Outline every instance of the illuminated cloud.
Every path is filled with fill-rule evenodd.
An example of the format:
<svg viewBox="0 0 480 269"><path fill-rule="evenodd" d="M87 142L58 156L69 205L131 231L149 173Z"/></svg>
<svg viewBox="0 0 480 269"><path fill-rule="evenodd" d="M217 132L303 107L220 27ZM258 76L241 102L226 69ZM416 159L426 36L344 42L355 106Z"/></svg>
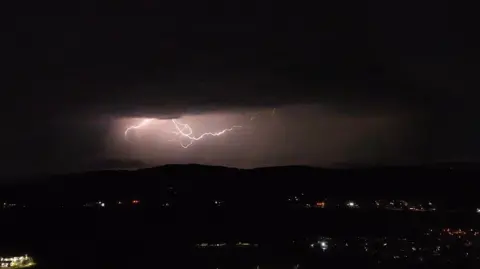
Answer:
<svg viewBox="0 0 480 269"><path fill-rule="evenodd" d="M236 128L242 128L238 125L234 125L229 128L226 128L219 131L209 132L205 132L198 135L195 135L194 131L190 125L186 123L182 123L178 120L172 118L171 123L174 126L175 130L171 132L175 138L174 140L178 140L180 145L184 148L188 148L192 145L194 141L198 141L210 136L214 137L222 135L232 131ZM124 132L125 140L131 142L129 139L129 134L131 130L136 130L144 128L156 121L156 119L143 119L139 124L133 125L128 127Z"/></svg>

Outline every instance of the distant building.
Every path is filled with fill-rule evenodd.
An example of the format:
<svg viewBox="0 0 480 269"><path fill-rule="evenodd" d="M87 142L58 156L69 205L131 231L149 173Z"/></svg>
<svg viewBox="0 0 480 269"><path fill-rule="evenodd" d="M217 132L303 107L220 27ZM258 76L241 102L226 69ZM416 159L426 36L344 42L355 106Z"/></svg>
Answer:
<svg viewBox="0 0 480 269"><path fill-rule="evenodd" d="M34 266L35 264L32 258L27 255L23 255L25 256L9 257L0 257L0 268L25 268Z"/></svg>

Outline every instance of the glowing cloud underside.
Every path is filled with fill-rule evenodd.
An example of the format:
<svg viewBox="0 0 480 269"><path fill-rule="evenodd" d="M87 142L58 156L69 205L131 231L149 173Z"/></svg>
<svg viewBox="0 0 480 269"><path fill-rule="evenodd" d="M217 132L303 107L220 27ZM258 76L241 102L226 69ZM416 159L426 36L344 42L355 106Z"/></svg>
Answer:
<svg viewBox="0 0 480 269"><path fill-rule="evenodd" d="M224 129L220 131L216 132L209 132L203 133L196 137L193 130L190 125L179 122L178 120L172 119L170 123L173 123L174 131L171 133L176 136L178 143L184 148L188 148L196 141L202 140L206 137L210 136L215 137L220 136L232 131L236 128L241 128L241 126L233 126L230 128ZM147 126L152 123L156 119L143 119L139 124L130 126L125 130L124 135L126 141L131 142L128 138L129 132L135 129L140 129L143 127Z"/></svg>

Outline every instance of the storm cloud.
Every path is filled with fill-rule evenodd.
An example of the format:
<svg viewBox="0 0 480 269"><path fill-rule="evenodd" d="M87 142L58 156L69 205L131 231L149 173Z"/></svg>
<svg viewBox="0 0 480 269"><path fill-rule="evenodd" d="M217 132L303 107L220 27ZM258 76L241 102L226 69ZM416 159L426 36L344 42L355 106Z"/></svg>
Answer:
<svg viewBox="0 0 480 269"><path fill-rule="evenodd" d="M227 7L215 13L201 6L186 9L174 4L153 8L155 15L130 17L84 15L68 17L16 17L3 49L6 72L0 95L4 118L1 139L4 173L80 170L92 163L105 163L115 158L130 163L153 165L169 163L200 163L241 167L298 164L325 166L348 163L382 164L425 163L455 159L476 160L478 156L476 138L479 131L473 123L478 113L475 90L474 67L468 63L471 55L461 31L448 32L445 19L448 8L438 1L436 5L418 4L413 8L407 4L393 8L377 0L367 5L354 4L347 9L340 3L325 3L323 8L308 9L294 6L276 7L277 12L263 4L251 9ZM175 118L205 131L216 131L238 123L243 129L218 140L210 139L186 150L167 143L160 145L154 136L133 145L125 142L122 135L129 123L134 124L143 118L166 120ZM225 120L211 123L210 116ZM144 11L139 5L133 10Z"/></svg>

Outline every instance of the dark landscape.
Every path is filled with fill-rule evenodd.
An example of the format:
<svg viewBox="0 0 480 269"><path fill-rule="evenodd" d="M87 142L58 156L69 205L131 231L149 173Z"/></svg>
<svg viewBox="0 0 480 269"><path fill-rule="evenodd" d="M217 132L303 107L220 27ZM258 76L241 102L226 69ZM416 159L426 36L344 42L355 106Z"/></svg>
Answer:
<svg viewBox="0 0 480 269"><path fill-rule="evenodd" d="M478 8L441 1L153 1L46 1L5 1L0 46L1 79L0 86L0 269L183 269L462 268L480 268L480 128L479 55L476 43Z"/></svg>
<svg viewBox="0 0 480 269"><path fill-rule="evenodd" d="M364 268L390 266L401 246L384 253L374 251L379 240L400 241L404 238L433 249L422 254L408 252L401 263L411 266L426 266L433 263L450 264L431 253L439 242L435 243L435 236L446 229L462 229L472 234L471 244L479 241L473 234L480 223L480 216L475 209L480 206L476 199L474 178L480 173L473 167L457 167L451 164L434 167L390 167L341 170L306 167L277 167L248 170L194 165L171 165L134 171L105 171L46 177L32 181L24 179L23 183L6 185L2 188L3 208L1 212L2 248L11 252L27 253L35 257L39 268L128 268L135 267L154 268L161 266L180 268L191 266L206 268L254 268L258 266L267 268L314 267L323 264L330 266L353 265ZM435 204L434 208L418 212L408 208L383 208L374 203L380 201L404 200ZM457 242L471 257L450 263L477 264L480 253L474 249L479 245L466 246ZM360 238L371 241L372 250L368 251L361 249L334 249L340 242L354 245ZM319 238L329 238L330 249L324 251L309 247L313 243L318 243ZM389 184L382 184L380 178L390 177ZM355 201L355 207L349 207L349 201Z"/></svg>

